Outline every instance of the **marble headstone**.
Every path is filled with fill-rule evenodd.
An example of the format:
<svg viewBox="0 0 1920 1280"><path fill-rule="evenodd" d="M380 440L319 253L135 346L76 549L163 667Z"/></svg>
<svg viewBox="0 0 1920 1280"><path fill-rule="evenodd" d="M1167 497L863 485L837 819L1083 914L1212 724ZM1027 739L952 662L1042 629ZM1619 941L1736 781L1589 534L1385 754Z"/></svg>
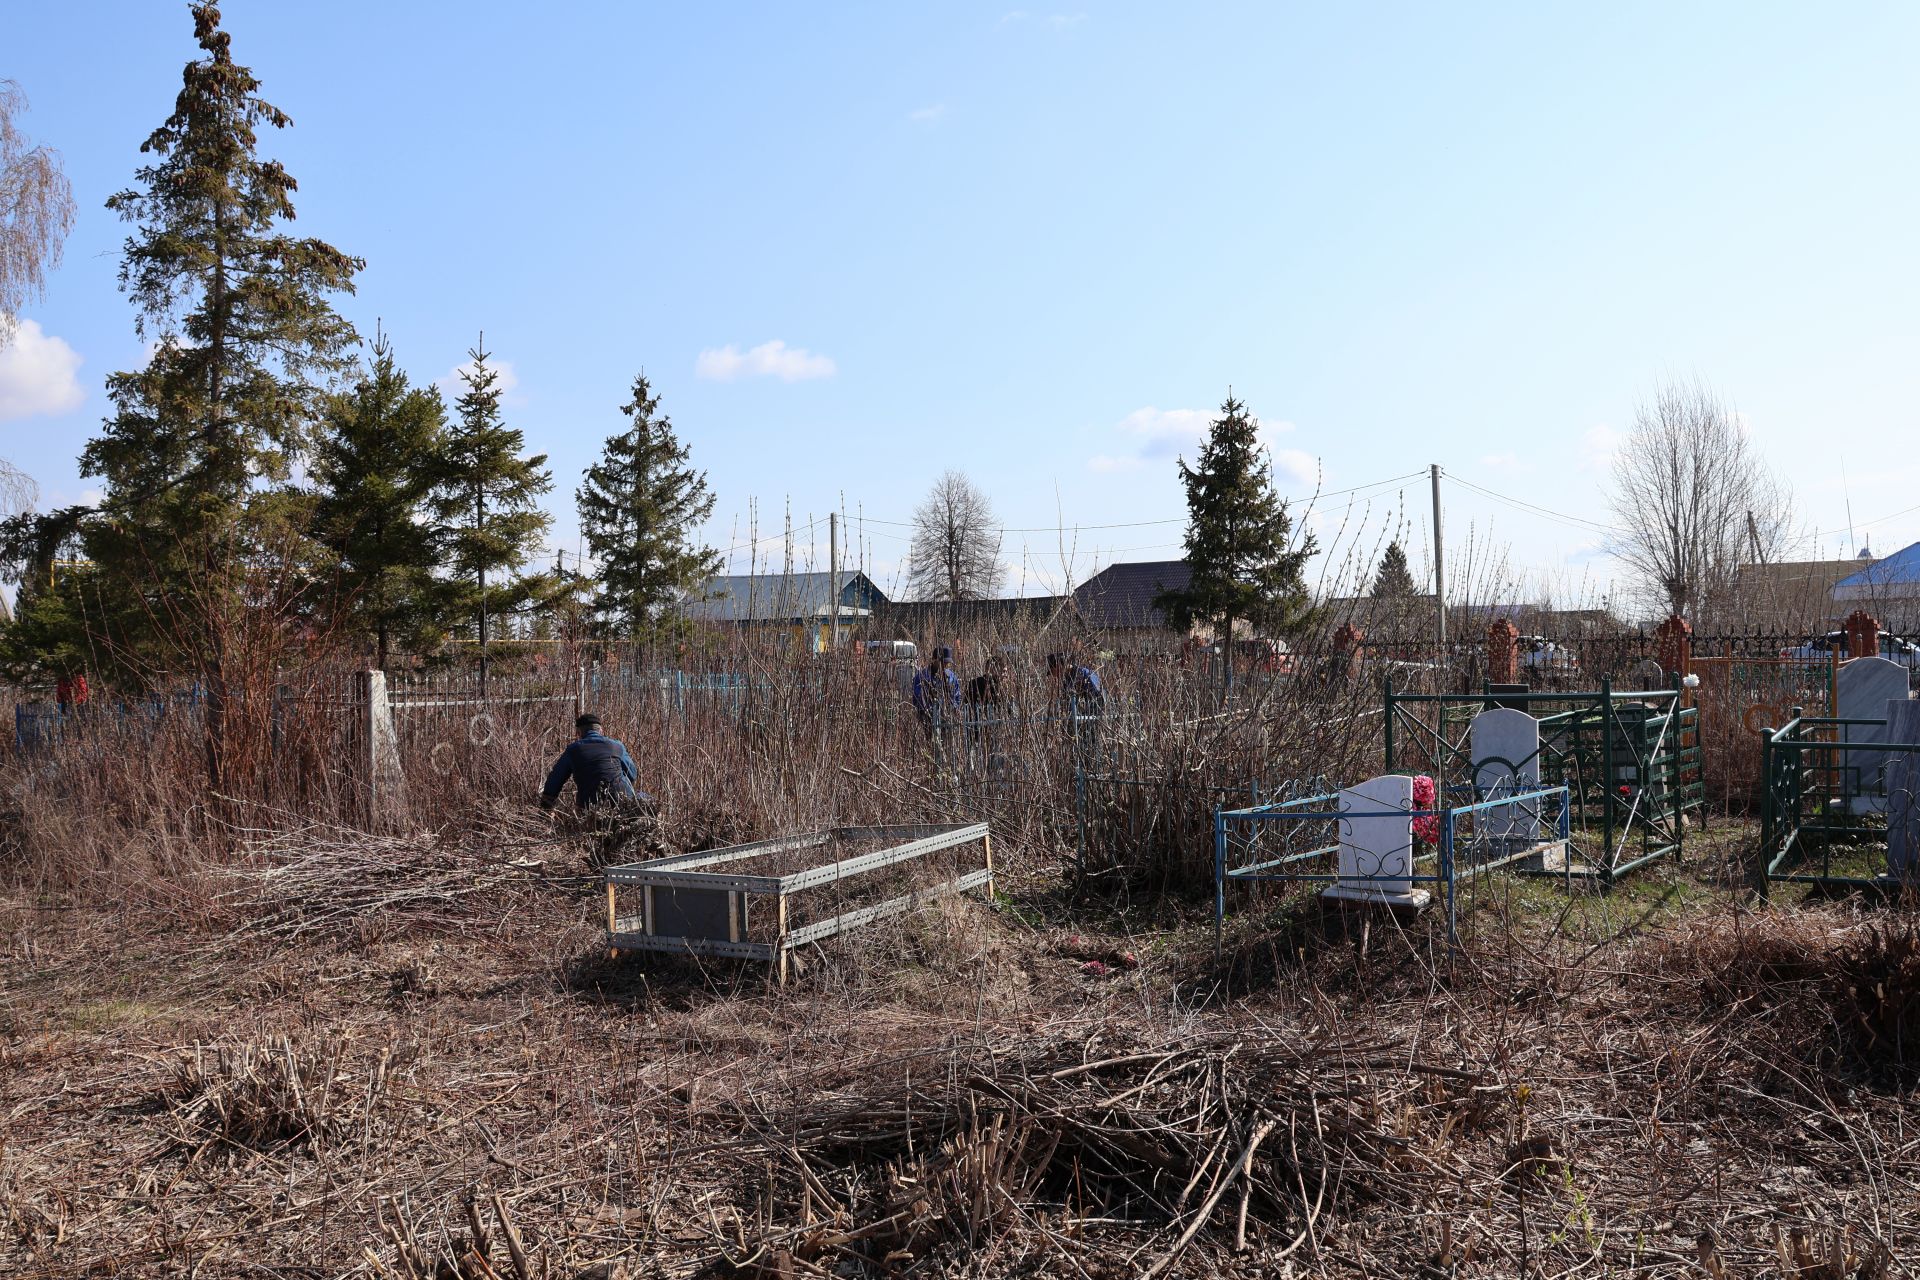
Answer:
<svg viewBox="0 0 1920 1280"><path fill-rule="evenodd" d="M1413 851L1410 813L1413 807L1411 776L1387 774L1342 790L1338 795L1339 883L1327 893L1331 897L1417 907L1425 904L1430 895L1412 887Z"/></svg>
<svg viewBox="0 0 1920 1280"><path fill-rule="evenodd" d="M1905 882L1920 878L1920 752L1889 752L1886 767L1888 871ZM1902 698L1886 703L1887 735L1883 741L1900 744L1920 744L1920 702Z"/></svg>
<svg viewBox="0 0 1920 1280"><path fill-rule="evenodd" d="M1471 723L1469 748L1476 799L1484 800L1537 791L1540 783L1540 737L1538 720L1522 711L1502 708L1480 712ZM1477 826L1482 833L1503 841L1532 841L1537 837L1539 801L1533 800L1482 811Z"/></svg>
<svg viewBox="0 0 1920 1280"><path fill-rule="evenodd" d="M1836 693L1836 713L1839 718L1883 721L1889 701L1908 698L1908 668L1882 657L1864 657L1847 662L1838 671ZM1855 792L1854 811L1879 811L1885 808L1885 769L1887 752L1871 749L1872 745L1890 741L1884 724L1840 726L1843 740L1851 744L1870 744L1865 749L1856 746L1840 754L1840 761L1849 773L1848 787Z"/></svg>

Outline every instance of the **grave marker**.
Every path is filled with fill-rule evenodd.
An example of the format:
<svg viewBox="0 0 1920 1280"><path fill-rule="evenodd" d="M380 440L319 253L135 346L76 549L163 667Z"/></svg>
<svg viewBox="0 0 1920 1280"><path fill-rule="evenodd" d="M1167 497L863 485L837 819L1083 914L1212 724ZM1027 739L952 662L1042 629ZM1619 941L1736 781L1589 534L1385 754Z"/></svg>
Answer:
<svg viewBox="0 0 1920 1280"><path fill-rule="evenodd" d="M1889 702L1908 698L1908 670L1900 664L1881 657L1862 657L1842 664L1837 675L1836 708L1838 718L1883 721ZM1890 741L1885 724L1840 726L1843 741L1852 744L1870 744L1865 749L1857 745L1840 754L1840 762L1849 772L1845 783L1854 794L1852 806L1854 812L1882 812L1887 804L1884 773L1888 753L1871 749L1871 745Z"/></svg>
<svg viewBox="0 0 1920 1280"><path fill-rule="evenodd" d="M1424 907L1432 897L1427 891L1412 887L1413 845L1411 822L1413 779L1405 775L1385 775L1342 790L1338 794L1339 883L1325 892L1328 898L1412 909Z"/></svg>
<svg viewBox="0 0 1920 1280"><path fill-rule="evenodd" d="M1470 725L1470 755L1476 799L1483 800L1537 791L1540 785L1540 737L1538 720L1521 710L1501 708L1478 713ZM1532 843L1538 836L1539 805L1537 800L1501 806L1478 813L1476 826L1484 835L1504 843Z"/></svg>
<svg viewBox="0 0 1920 1280"><path fill-rule="evenodd" d="M1912 881L1920 877L1920 752L1888 752L1886 769L1888 869L1891 875L1903 881ZM1901 697L1886 703L1886 742L1898 744L1920 744L1920 702Z"/></svg>

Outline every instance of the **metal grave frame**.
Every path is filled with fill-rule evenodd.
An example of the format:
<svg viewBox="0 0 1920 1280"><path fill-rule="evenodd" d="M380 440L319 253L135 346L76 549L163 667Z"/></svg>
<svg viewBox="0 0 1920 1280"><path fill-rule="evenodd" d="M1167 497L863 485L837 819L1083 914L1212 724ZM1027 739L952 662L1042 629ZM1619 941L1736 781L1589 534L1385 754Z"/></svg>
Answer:
<svg viewBox="0 0 1920 1280"><path fill-rule="evenodd" d="M1214 921L1217 953L1224 935L1226 885L1264 881L1335 884L1353 880L1436 885L1444 901L1449 941L1457 942L1456 888L1494 870L1524 862L1549 863L1557 853L1564 865L1570 864L1570 789L1562 784L1521 792L1503 793L1465 805L1437 809L1338 811L1338 791L1241 810L1215 811ZM1414 855L1409 876L1341 877L1337 871L1311 869L1339 856L1339 819L1404 816L1410 823L1425 819L1438 820L1440 840L1427 852ZM1284 832L1314 822L1333 823L1333 842L1306 841L1314 847L1283 852L1239 867L1230 864L1231 831L1236 825L1250 828L1244 847L1258 854L1263 825L1279 823ZM1513 806L1530 806L1536 824L1552 823L1552 834L1547 839L1502 840L1497 848L1479 831L1478 816Z"/></svg>
<svg viewBox="0 0 1920 1280"><path fill-rule="evenodd" d="M1390 676L1385 679L1384 765L1387 773L1412 771L1402 751L1402 734L1410 735L1431 763L1442 795L1476 799L1464 731L1479 711L1506 706L1533 714L1540 722L1540 777L1568 790L1571 822L1585 829L1597 828L1604 859L1570 874L1605 884L1662 858L1683 856L1687 813L1704 809L1706 797L1698 707L1686 705L1686 690L1678 683L1667 689L1618 690L1604 677L1598 690L1513 692L1490 689L1480 694L1425 694L1396 692ZM1431 706L1437 723L1420 720L1419 708Z"/></svg>
<svg viewBox="0 0 1920 1280"><path fill-rule="evenodd" d="M1886 783L1862 776L1866 766L1855 755L1892 758L1920 756L1920 744L1855 740L1855 729L1887 726L1886 719L1804 716L1796 706L1789 721L1779 729L1761 728L1763 786L1760 849L1753 886L1764 900L1775 883L1807 885L1822 891L1889 890L1912 889L1918 881L1897 879L1884 853L1880 876L1835 873L1834 848L1888 840Z"/></svg>
<svg viewBox="0 0 1920 1280"><path fill-rule="evenodd" d="M794 950L871 922L904 914L944 897L982 887L992 894L994 869L988 823L835 827L801 834L610 867L604 877L607 905L607 944L611 954L638 951L757 960L774 964L777 981L785 984ZM911 892L790 929L788 900L799 893L842 885L859 877L977 841L981 846L985 866ZM889 847L780 875L741 874L727 868L754 857L821 847L841 839L885 839L902 841ZM749 901L756 897L773 899L773 933L770 942L748 939ZM639 913L621 915L621 890L640 891Z"/></svg>

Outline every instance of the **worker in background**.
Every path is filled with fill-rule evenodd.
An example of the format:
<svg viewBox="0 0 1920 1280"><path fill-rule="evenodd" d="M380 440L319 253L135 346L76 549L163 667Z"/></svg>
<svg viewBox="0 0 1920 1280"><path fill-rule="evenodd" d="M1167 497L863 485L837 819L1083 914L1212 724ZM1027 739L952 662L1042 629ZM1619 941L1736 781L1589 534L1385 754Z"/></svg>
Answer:
<svg viewBox="0 0 1920 1280"><path fill-rule="evenodd" d="M1101 680L1091 668L1073 661L1071 656L1062 652L1048 655L1047 663L1050 680L1057 685L1061 703L1077 716L1098 716L1104 713L1106 698Z"/></svg>
<svg viewBox="0 0 1920 1280"><path fill-rule="evenodd" d="M915 672L912 688L912 704L938 760L943 761L949 756L949 738L960 722L961 680L952 667L953 650L945 645L934 649L926 666Z"/></svg>
<svg viewBox="0 0 1920 1280"><path fill-rule="evenodd" d="M984 673L966 681L964 697L969 766L978 767L990 765L1000 760L1000 754L994 750L996 734L1012 710L1013 690L1006 657L996 653L988 659Z"/></svg>
<svg viewBox="0 0 1920 1280"><path fill-rule="evenodd" d="M621 741L604 736L599 716L587 712L576 719L576 739L566 747L548 775L541 797L542 810L553 810L568 779L574 781L577 808L583 812L603 804L619 807L652 806L654 798L636 789L637 771L630 755Z"/></svg>
<svg viewBox="0 0 1920 1280"><path fill-rule="evenodd" d="M1077 663L1069 653L1053 653L1047 657L1049 680L1056 686L1061 714L1067 725L1081 768L1092 768L1098 765L1100 728L1106 707L1105 691L1098 676L1090 667Z"/></svg>
<svg viewBox="0 0 1920 1280"><path fill-rule="evenodd" d="M60 676L56 682L56 702L59 713L63 716L70 715L78 708L87 704L90 695L85 673L78 673L71 676Z"/></svg>

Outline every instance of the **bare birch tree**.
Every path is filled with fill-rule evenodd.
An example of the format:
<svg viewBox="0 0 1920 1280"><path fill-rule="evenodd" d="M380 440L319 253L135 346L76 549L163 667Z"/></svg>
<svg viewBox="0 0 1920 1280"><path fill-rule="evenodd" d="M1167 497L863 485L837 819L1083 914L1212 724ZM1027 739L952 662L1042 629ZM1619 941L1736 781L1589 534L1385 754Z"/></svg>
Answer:
<svg viewBox="0 0 1920 1280"><path fill-rule="evenodd" d="M44 295L46 273L59 265L65 240L75 217L75 202L57 152L44 146L32 146L16 122L28 107L26 97L14 81L0 79L0 347L11 340L21 306Z"/></svg>
<svg viewBox="0 0 1920 1280"><path fill-rule="evenodd" d="M1790 494L1771 472L1726 404L1702 383L1673 381L1662 385L1637 408L1635 425L1614 461L1612 508L1624 530L1612 551L1639 576L1644 594L1668 610L1696 622L1730 594L1743 559L1778 560L1790 537Z"/></svg>
<svg viewBox="0 0 1920 1280"><path fill-rule="evenodd" d="M997 591L1004 575L1000 559L1001 533L987 497L962 473L950 470L944 473L914 513L908 569L909 586L917 599L955 601L986 599Z"/></svg>

